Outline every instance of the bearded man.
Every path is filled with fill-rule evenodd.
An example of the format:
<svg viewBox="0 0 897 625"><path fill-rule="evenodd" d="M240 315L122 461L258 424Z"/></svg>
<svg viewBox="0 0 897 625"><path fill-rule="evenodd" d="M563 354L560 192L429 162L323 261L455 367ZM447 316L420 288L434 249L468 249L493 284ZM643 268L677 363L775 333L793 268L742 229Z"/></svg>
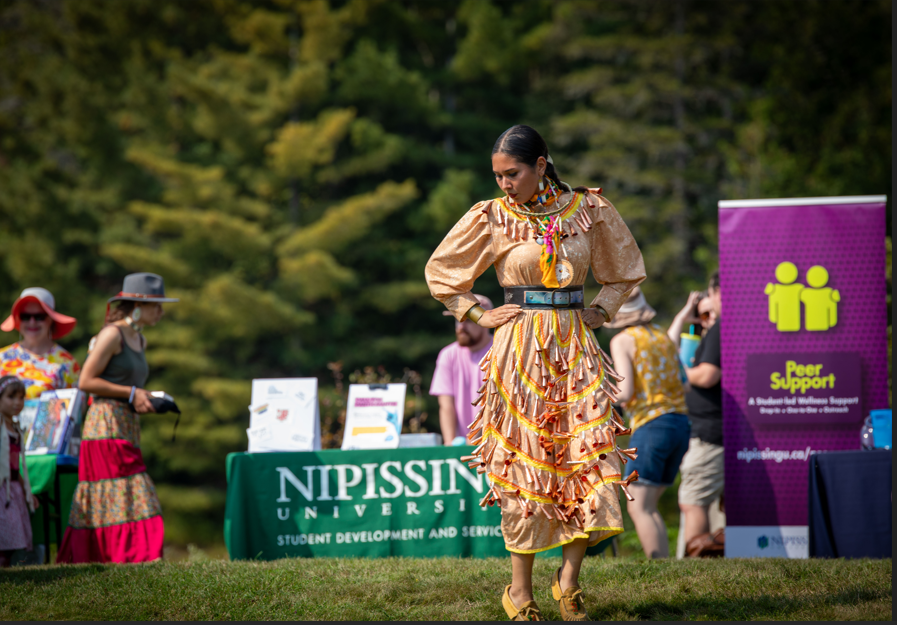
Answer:
<svg viewBox="0 0 897 625"><path fill-rule="evenodd" d="M438 397L440 424L444 445L464 445L468 427L473 422L475 409L471 404L477 397L479 388L482 384L483 373L479 369L480 362L492 345L492 336L490 330L481 326L466 318L463 322L455 322L455 332L457 340L441 350L438 356L429 394ZM485 310L493 309L492 302L486 296L474 295ZM451 316L451 312L445 310L444 315Z"/></svg>

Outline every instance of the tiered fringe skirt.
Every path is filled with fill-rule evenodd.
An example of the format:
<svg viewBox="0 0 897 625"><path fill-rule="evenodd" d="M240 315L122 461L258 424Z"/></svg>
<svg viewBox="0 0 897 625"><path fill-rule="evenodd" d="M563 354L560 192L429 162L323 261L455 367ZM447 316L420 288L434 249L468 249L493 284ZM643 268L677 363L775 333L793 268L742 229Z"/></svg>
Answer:
<svg viewBox="0 0 897 625"><path fill-rule="evenodd" d="M600 348L591 329L582 321L579 310L529 310L496 331L492 349L480 363L484 381L475 405L480 407L468 435L468 442L476 447L474 454L461 459L488 477L489 490L480 505L499 505L502 509L502 530L507 550L519 553L536 553L586 537L591 545L623 531L618 486L630 498L627 486L638 477L636 473L622 481L620 466L635 457L635 450L619 449L615 437L629 433L610 404L618 391L614 382L622 379L611 368L611 360Z"/></svg>
<svg viewBox="0 0 897 625"><path fill-rule="evenodd" d="M152 480L147 474L140 447L140 416L124 401L96 397L85 418L80 449L79 482L74 495L67 528L57 556L57 563L106 562L145 562L162 558L164 526L159 503Z"/></svg>

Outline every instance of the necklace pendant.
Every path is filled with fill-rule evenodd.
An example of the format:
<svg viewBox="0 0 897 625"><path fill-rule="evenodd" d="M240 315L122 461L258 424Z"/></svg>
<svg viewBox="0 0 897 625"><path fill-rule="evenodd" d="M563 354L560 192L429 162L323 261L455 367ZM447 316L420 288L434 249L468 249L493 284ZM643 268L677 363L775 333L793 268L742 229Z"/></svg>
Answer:
<svg viewBox="0 0 897 625"><path fill-rule="evenodd" d="M535 240L538 245L543 245L544 243L544 238L541 236L537 236Z"/></svg>

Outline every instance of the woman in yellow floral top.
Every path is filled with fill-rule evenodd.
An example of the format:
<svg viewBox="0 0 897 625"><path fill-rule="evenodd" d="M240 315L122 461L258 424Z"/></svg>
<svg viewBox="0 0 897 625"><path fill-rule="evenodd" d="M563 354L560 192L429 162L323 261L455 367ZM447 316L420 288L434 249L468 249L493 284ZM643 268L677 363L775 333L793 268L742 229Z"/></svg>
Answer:
<svg viewBox="0 0 897 625"><path fill-rule="evenodd" d="M39 287L26 288L13 305L11 314L0 326L0 330L7 332L18 330L21 336L20 341L0 349L0 375L14 375L26 385L26 399L37 399L43 391L76 387L80 370L78 363L70 353L54 342L71 332L77 323L76 319L56 312L54 296L47 290Z"/></svg>
<svg viewBox="0 0 897 625"><path fill-rule="evenodd" d="M611 355L618 373L624 378L619 384L620 392L616 397L629 415L632 434L629 446L638 449L638 457L627 465L627 473L638 471L639 481L632 486L638 489L627 506L647 558L664 558L670 556L666 527L657 507L661 495L665 489L673 484L682 459L688 448L690 432L677 349L664 330L651 322L656 313L637 286L607 327L624 329L610 341Z"/></svg>

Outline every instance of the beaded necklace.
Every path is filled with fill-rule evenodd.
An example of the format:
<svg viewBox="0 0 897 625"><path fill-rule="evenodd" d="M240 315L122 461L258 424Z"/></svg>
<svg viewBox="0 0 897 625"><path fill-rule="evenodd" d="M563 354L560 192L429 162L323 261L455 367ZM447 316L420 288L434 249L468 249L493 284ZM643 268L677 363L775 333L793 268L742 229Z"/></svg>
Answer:
<svg viewBox="0 0 897 625"><path fill-rule="evenodd" d="M580 202L584 200L584 194L576 192L567 184L562 181L561 186L572 195L570 200L561 207L559 200L562 190L549 179L549 187L545 193L525 203L514 203L510 197L497 199L498 203L507 211L508 216L504 217L499 213L498 220L506 235L515 240L529 238L521 222L525 223L531 228L534 241L541 246L539 265L542 275L541 283L548 288L558 288L560 285L557 279L556 270L559 262L569 265L569 261L558 261L558 254L566 255L562 245L562 240L578 234L576 227L584 233L591 229L591 219L586 211L577 209ZM520 207L534 208L537 204L543 206L555 204L559 206L553 210L541 212L527 211ZM574 212L569 215L564 215L575 203ZM590 208L595 206L589 201ZM508 217L515 216L516 220Z"/></svg>
<svg viewBox="0 0 897 625"><path fill-rule="evenodd" d="M549 216L557 214L561 212L569 206L569 201L565 207L560 207L552 211L540 210L533 211L525 209L535 209L538 207L547 208L553 204L557 203L562 192L556 183L552 179L547 178L547 186L542 193L537 194L534 198L526 202L518 203L508 196L508 206L516 213L523 216L539 218L545 216Z"/></svg>

